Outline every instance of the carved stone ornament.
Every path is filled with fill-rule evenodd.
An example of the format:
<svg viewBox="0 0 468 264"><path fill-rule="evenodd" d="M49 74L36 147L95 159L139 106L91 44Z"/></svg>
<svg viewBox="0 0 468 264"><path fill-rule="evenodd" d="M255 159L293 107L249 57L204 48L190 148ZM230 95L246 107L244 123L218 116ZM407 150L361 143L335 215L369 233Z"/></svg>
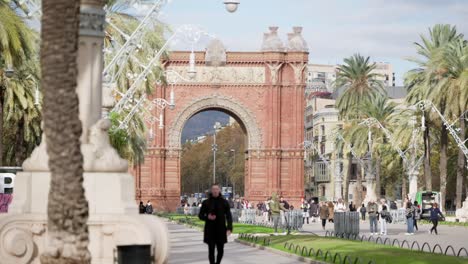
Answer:
<svg viewBox="0 0 468 264"><path fill-rule="evenodd" d="M273 26L269 28L270 32L266 33L264 33L263 42L262 41L261 51L266 52L282 52L285 50L283 42L279 37L277 32L278 28Z"/></svg>
<svg viewBox="0 0 468 264"><path fill-rule="evenodd" d="M105 18L106 12L101 8L97 8L89 6L81 6L80 13L80 21L79 26L80 32L80 36L85 36L104 37L105 35L104 31L106 23Z"/></svg>
<svg viewBox="0 0 468 264"><path fill-rule="evenodd" d="M188 67L184 66L170 66L166 69L175 71L186 79L191 81L178 80L179 83L193 83L226 84L265 84L265 67L233 67L227 66L223 67L219 67L197 66L197 74L194 79L190 79L188 73Z"/></svg>
<svg viewBox="0 0 468 264"><path fill-rule="evenodd" d="M175 117L173 122L170 127L168 135L169 135L169 148L174 149L181 149L181 133L186 122L195 114L201 111L212 108L220 108L228 111L240 119L246 128L248 140L248 149L259 149L262 144L262 134L256 119L255 115L250 112L247 107L246 107L236 100L234 98L215 94L210 96L198 98L193 101Z"/></svg>
<svg viewBox="0 0 468 264"><path fill-rule="evenodd" d="M90 133L89 144L82 144L81 149L84 161L83 166L85 172L126 172L128 168L128 162L120 157L116 150L111 146L108 133L111 124L109 120L105 119L101 119L92 127ZM45 134L43 134L41 144L33 151L31 155L23 164L24 171L50 171L48 165L48 156L46 150L46 145Z"/></svg>
<svg viewBox="0 0 468 264"><path fill-rule="evenodd" d="M295 80L296 85L297 84L303 84L304 69L306 68L307 64L303 63L289 63L289 65L293 68Z"/></svg>
<svg viewBox="0 0 468 264"><path fill-rule="evenodd" d="M302 35L302 27L293 27L293 31L292 33L288 33L288 41L287 50L290 51L303 52L307 52L308 50L308 46L306 41L305 40Z"/></svg>
<svg viewBox="0 0 468 264"><path fill-rule="evenodd" d="M207 66L224 66L226 63L226 50L222 42L218 39L214 39L208 44L205 56L205 61Z"/></svg>
<svg viewBox="0 0 468 264"><path fill-rule="evenodd" d="M272 85L273 84L277 84L278 82L279 77L278 74L279 70L283 64L283 63L269 63L267 64L270 70L270 76Z"/></svg>

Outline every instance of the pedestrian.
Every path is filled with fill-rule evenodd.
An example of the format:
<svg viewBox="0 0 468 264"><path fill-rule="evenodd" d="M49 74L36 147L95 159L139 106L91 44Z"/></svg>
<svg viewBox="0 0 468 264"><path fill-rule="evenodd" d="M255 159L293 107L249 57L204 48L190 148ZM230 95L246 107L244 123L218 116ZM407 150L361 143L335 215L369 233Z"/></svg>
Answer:
<svg viewBox="0 0 468 264"><path fill-rule="evenodd" d="M310 202L310 207L309 214L312 219L312 222L316 222L316 218L318 217L319 207L319 206L312 198Z"/></svg>
<svg viewBox="0 0 468 264"><path fill-rule="evenodd" d="M407 231L405 235L414 235L414 207L410 201L407 201L406 206L406 211L405 211L407 227Z"/></svg>
<svg viewBox="0 0 468 264"><path fill-rule="evenodd" d="M329 217L329 209L325 202L322 202L319 211L319 216L322 222L322 227L324 231L325 229L326 222Z"/></svg>
<svg viewBox="0 0 468 264"><path fill-rule="evenodd" d="M433 203L431 208L429 209L430 213L430 219L433 225L431 229L430 230L430 235L434 231L436 235L438 235L437 226L438 226L439 216L443 218L442 219L443 221L445 217L444 216L440 210L437 203Z"/></svg>
<svg viewBox="0 0 468 264"><path fill-rule="evenodd" d="M269 207L269 199L271 198L269 198L263 203L262 204L261 208L262 214L262 221L266 223L267 221L268 223Z"/></svg>
<svg viewBox="0 0 468 264"><path fill-rule="evenodd" d="M146 205L145 210L146 214L153 214L153 208L151 203L150 200L148 200Z"/></svg>
<svg viewBox="0 0 468 264"><path fill-rule="evenodd" d="M308 203L306 199L302 198L302 202L301 206L303 218L303 225L307 219L307 224L309 224L309 219L310 215L309 212L310 208L310 204Z"/></svg>
<svg viewBox="0 0 468 264"><path fill-rule="evenodd" d="M275 192L272 194L272 198L269 204L270 206L271 216L273 223L273 227L275 230L275 236L277 233L277 231L280 219L281 211L282 209L285 210L282 206Z"/></svg>
<svg viewBox="0 0 468 264"><path fill-rule="evenodd" d="M188 203L186 203L184 207L184 214L186 215L190 215L190 210L191 212L190 208L190 204Z"/></svg>
<svg viewBox="0 0 468 264"><path fill-rule="evenodd" d="M211 192L208 199L203 202L200 210L199 217L200 220L205 221L204 230L204 241L208 246L210 264L220 264L224 253L224 244L227 243L227 238L231 233L233 229L232 222L232 217L229 204L220 193L220 186L214 183L211 187ZM215 259L215 247L217 251L216 262Z"/></svg>
<svg viewBox="0 0 468 264"><path fill-rule="evenodd" d="M329 222L334 223L334 206L333 202L329 201L331 202L328 202L328 208L329 212L328 219Z"/></svg>
<svg viewBox="0 0 468 264"><path fill-rule="evenodd" d="M418 230L417 221L420 220L421 216L421 210L419 206L417 201L414 201L414 205L413 203L414 209L414 218L413 220L414 224L414 228L415 228L417 232Z"/></svg>
<svg viewBox="0 0 468 264"><path fill-rule="evenodd" d="M367 211L365 206L363 203L360 209L361 217L364 222L366 219L366 211Z"/></svg>
<svg viewBox="0 0 468 264"><path fill-rule="evenodd" d="M355 212L356 211L356 207L355 204L353 204L352 200L349 205L349 211L351 212Z"/></svg>
<svg viewBox="0 0 468 264"><path fill-rule="evenodd" d="M367 211L369 216L370 230L370 234L373 235L377 235L377 223L378 209L378 205L372 200L370 200L367 207Z"/></svg>
<svg viewBox="0 0 468 264"><path fill-rule="evenodd" d="M290 207L289 203L285 200L283 196L280 196L280 203L284 205L283 206L287 211L288 209L289 211Z"/></svg>
<svg viewBox="0 0 468 264"><path fill-rule="evenodd" d="M346 206L343 201L343 199L339 198L337 205L336 203L335 211L338 212L345 212L346 210Z"/></svg>
<svg viewBox="0 0 468 264"><path fill-rule="evenodd" d="M391 217L386 205L383 205L381 211L379 212L380 232L381 235L387 235L387 223L391 222L390 219Z"/></svg>
<svg viewBox="0 0 468 264"><path fill-rule="evenodd" d="M146 208L143 202L141 201L140 200L139 207L139 212L140 214L144 214L146 212Z"/></svg>

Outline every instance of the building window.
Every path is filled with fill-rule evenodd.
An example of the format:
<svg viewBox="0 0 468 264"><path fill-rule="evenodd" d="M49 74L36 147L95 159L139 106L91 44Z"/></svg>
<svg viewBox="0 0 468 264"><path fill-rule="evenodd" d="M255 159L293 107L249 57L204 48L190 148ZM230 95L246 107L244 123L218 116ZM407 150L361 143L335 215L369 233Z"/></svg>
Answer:
<svg viewBox="0 0 468 264"><path fill-rule="evenodd" d="M323 143L321 143L320 147L320 151L322 155L325 154L325 144Z"/></svg>
<svg viewBox="0 0 468 264"><path fill-rule="evenodd" d="M325 197L326 195L326 190L325 186L322 185L321 188L321 196Z"/></svg>

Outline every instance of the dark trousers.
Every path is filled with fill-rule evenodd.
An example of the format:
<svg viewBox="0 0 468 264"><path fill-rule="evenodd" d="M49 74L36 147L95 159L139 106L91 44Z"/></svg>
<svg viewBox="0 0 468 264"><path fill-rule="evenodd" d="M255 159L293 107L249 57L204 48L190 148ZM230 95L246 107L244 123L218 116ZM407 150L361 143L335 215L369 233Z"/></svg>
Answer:
<svg viewBox="0 0 468 264"><path fill-rule="evenodd" d="M433 227L430 229L431 235L434 230L437 235L438 233L437 228L438 224L438 220L431 220L432 224L433 222Z"/></svg>
<svg viewBox="0 0 468 264"><path fill-rule="evenodd" d="M415 217L414 220L414 227L416 230L417 232L418 230L417 220Z"/></svg>
<svg viewBox="0 0 468 264"><path fill-rule="evenodd" d="M224 250L224 243L222 242L211 242L208 244L209 252L209 260L210 264L220 264L223 256ZM216 263L215 261L215 246L216 248L217 252Z"/></svg>
<svg viewBox="0 0 468 264"><path fill-rule="evenodd" d="M322 221L322 227L325 227L327 219L321 219Z"/></svg>
<svg viewBox="0 0 468 264"><path fill-rule="evenodd" d="M362 220L364 220L365 222L366 218L366 214L365 213L361 213Z"/></svg>

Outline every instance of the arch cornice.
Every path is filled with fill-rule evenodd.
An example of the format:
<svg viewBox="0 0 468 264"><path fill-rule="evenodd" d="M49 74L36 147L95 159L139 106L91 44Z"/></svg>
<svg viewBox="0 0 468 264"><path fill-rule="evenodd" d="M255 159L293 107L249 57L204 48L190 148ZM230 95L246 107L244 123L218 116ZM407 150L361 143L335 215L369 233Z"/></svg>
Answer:
<svg viewBox="0 0 468 264"><path fill-rule="evenodd" d="M181 149L181 136L185 123L195 114L206 109L217 108L225 110L231 113L241 120L247 131L248 145L248 149L260 149L262 145L262 132L254 114L245 106L240 102L232 97L216 94L198 98L192 101L181 111L177 114L170 126L169 133L169 149Z"/></svg>

